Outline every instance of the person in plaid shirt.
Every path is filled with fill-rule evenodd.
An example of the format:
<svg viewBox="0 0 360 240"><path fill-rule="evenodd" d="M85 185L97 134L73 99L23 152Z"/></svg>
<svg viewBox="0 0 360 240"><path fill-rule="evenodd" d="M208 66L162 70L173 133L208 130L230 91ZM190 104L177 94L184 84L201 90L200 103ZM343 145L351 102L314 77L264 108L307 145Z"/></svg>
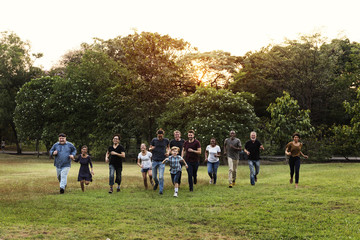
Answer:
<svg viewBox="0 0 360 240"><path fill-rule="evenodd" d="M188 167L188 166L184 159L179 155L178 156L179 148L175 146L174 145L171 149L171 155L162 162L163 164L167 162L169 162L170 168L170 172L172 181L175 186L174 193L173 197L178 197L178 190L181 178L181 174L182 168L180 161L182 161L185 165L187 169Z"/></svg>

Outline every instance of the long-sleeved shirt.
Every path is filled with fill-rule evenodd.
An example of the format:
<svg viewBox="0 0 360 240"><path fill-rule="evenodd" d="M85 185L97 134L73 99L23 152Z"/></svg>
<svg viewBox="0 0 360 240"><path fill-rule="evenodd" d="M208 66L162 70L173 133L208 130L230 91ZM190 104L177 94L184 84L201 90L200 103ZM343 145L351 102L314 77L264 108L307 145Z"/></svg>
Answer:
<svg viewBox="0 0 360 240"><path fill-rule="evenodd" d="M54 164L57 168L66 167L70 167L71 165L71 160L69 156L71 155L75 156L76 154L76 149L72 143L70 142L65 142L65 144L61 144L58 142L54 144L50 150L50 155L53 156L53 153L56 149L58 153L57 154L55 157Z"/></svg>

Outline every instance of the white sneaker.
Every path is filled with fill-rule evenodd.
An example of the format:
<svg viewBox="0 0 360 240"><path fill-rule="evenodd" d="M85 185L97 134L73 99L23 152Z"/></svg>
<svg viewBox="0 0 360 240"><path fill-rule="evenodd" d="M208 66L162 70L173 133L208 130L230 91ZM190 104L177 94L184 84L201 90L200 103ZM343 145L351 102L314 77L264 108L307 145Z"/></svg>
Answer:
<svg viewBox="0 0 360 240"><path fill-rule="evenodd" d="M175 197L178 197L178 193L176 192L175 191L173 196Z"/></svg>
<svg viewBox="0 0 360 240"><path fill-rule="evenodd" d="M212 184L212 179L210 179L209 182L209 184Z"/></svg>

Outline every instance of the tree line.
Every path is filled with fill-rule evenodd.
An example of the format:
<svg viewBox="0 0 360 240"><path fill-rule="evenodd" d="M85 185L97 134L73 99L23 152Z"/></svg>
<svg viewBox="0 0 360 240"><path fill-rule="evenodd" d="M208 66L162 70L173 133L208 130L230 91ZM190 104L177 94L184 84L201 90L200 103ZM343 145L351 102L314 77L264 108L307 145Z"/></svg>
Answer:
<svg viewBox="0 0 360 240"><path fill-rule="evenodd" d="M358 154L359 145L360 99L359 91L360 75L360 44L346 39L335 39L328 41L319 34L302 36L295 40L287 40L280 44L269 45L255 52L249 52L242 56L235 56L223 51L200 52L184 40L149 32L135 33L107 40L96 39L91 43L83 43L78 50L70 51L63 56L60 62L48 72L33 66L34 59L41 57L39 53L31 54L30 44L21 40L14 32L2 32L0 42L0 132L2 138L10 138L18 144L18 153L21 153L20 142L34 141L38 144L42 143L49 149L59 132L66 132L76 147L87 144L95 157L101 157L113 133L120 133L125 147L129 150L132 144L138 146L143 142L149 142L159 127L165 129L167 137L171 137L173 130L177 129L184 133L189 129L194 129L199 140L206 145L213 136L221 143L231 129L236 131L241 139L247 139L250 131L255 130L264 143L268 154L282 154L285 145L295 130L301 134L307 150L318 159L325 159L333 155L349 156Z"/></svg>

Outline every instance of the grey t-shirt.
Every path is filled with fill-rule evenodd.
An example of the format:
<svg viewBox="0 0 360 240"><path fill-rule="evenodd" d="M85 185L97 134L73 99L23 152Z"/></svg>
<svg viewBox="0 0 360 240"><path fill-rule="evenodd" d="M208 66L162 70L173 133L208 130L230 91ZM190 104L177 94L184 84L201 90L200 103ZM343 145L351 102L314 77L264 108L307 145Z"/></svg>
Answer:
<svg viewBox="0 0 360 240"><path fill-rule="evenodd" d="M241 147L241 142L238 138L234 138L233 141L231 138L227 138L226 140L225 138L224 144L226 147L227 157L228 157L235 160L239 160L239 150L234 149L230 147L231 145L238 148Z"/></svg>

